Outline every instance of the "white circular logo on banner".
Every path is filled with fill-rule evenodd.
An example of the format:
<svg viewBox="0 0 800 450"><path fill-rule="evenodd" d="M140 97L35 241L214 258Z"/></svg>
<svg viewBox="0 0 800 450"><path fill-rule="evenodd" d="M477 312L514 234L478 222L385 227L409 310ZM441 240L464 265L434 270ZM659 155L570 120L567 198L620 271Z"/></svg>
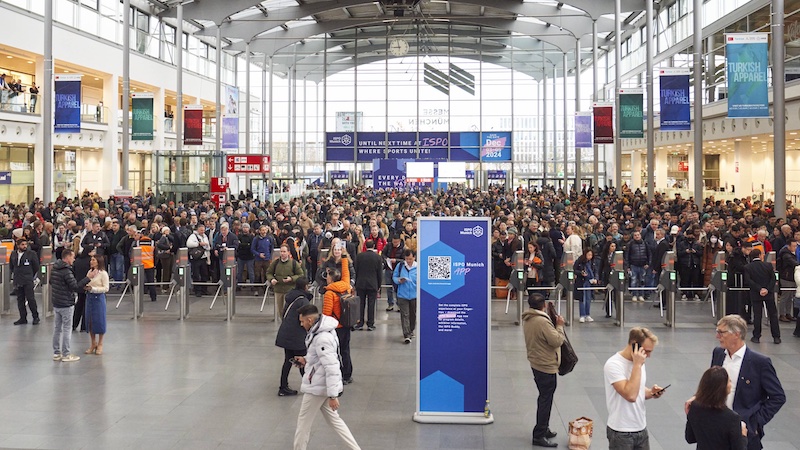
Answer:
<svg viewBox="0 0 800 450"><path fill-rule="evenodd" d="M351 135L344 134L341 139L341 143L344 145L350 145L352 142L352 138L349 136Z"/></svg>
<svg viewBox="0 0 800 450"><path fill-rule="evenodd" d="M472 233L474 236L479 238L483 236L484 232L483 227L479 226L475 226L472 230Z"/></svg>

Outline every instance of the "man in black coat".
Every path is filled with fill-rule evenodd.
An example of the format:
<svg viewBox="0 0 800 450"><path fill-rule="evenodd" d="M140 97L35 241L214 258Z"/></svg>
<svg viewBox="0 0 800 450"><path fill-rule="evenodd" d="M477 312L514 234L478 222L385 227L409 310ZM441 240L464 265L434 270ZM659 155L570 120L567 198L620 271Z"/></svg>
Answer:
<svg viewBox="0 0 800 450"><path fill-rule="evenodd" d="M286 294L282 321L276 337L275 345L284 349L285 355L280 381L279 396L290 396L297 395L297 391L290 388L288 384L288 377L294 357L306 355L305 339L307 334L306 330L300 325L298 310L302 307L309 304L312 296L308 289L308 277L299 277L295 283L295 288ZM300 373L304 375L304 367L298 366Z"/></svg>
<svg viewBox="0 0 800 450"><path fill-rule="evenodd" d="M20 317L18 321L14 322L14 325L28 324L27 318L26 299L31 312L34 325L40 324L40 320L36 300L34 294L34 280L38 275L40 267L39 258L36 252L28 248L28 242L22 239L17 242L17 247L10 257L10 269L13 276L13 283L16 289L18 306Z"/></svg>
<svg viewBox="0 0 800 450"><path fill-rule="evenodd" d="M359 322L354 328L359 330L363 328L365 316L365 306L369 307L366 313L367 319L367 329L372 332L375 328L374 323L377 294L381 287L383 276L383 258L376 252L374 240L366 240L365 245L367 251L357 254L354 265L356 285L355 285L357 293L360 298L361 305L360 318Z"/></svg>
<svg viewBox="0 0 800 450"><path fill-rule="evenodd" d="M671 246L666 238L665 231L664 229L659 228L654 233L656 245L651 257L649 268L650 272L650 282L648 283L649 287L654 287L658 285L662 269L662 264L664 256L669 250ZM654 304L653 307L659 307L663 308L664 302L663 296L660 300L661 304Z"/></svg>
<svg viewBox="0 0 800 450"><path fill-rule="evenodd" d="M736 240L732 238L729 241L734 247L726 262L728 268L730 283L730 287L737 288L747 287L744 282L744 268L749 263L752 246L750 242L742 242L740 247L735 246ZM729 313L738 314L743 317L748 324L752 324L752 308L750 304L749 293L741 291L729 291Z"/></svg>
<svg viewBox="0 0 800 450"><path fill-rule="evenodd" d="M752 342L759 343L761 334L763 309L761 305L763 301L766 306L772 335L775 343L781 344L780 331L774 295L776 282L773 266L761 260L761 250L755 247L751 252L752 261L744 267L744 279L745 285L749 286L749 294L752 308L754 325Z"/></svg>

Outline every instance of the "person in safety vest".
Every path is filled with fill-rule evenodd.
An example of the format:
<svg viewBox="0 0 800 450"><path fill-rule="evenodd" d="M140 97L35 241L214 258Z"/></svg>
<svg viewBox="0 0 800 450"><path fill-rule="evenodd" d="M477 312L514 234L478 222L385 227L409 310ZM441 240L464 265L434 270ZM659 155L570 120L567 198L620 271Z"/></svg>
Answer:
<svg viewBox="0 0 800 450"><path fill-rule="evenodd" d="M143 228L136 232L136 239L134 243L134 247L141 248L142 262L145 278L145 286L144 290L148 293L152 302L156 302L156 289L153 284L155 281L155 269L154 248L154 244L152 240L145 232L146 230Z"/></svg>

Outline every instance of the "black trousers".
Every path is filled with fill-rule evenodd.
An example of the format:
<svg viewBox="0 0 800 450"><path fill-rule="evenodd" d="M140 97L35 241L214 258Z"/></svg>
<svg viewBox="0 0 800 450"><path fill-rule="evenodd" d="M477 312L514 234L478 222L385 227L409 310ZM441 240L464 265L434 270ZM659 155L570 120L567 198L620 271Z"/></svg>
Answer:
<svg viewBox="0 0 800 450"><path fill-rule="evenodd" d="M759 292L755 292L749 291L752 308L753 318L753 337L761 338L762 331L762 321L763 309L762 302L766 307L772 336L775 338L780 338L780 331L777 310L774 297L771 293L764 297L760 296Z"/></svg>
<svg viewBox="0 0 800 450"><path fill-rule="evenodd" d="M353 368L350 353L350 344L351 330L348 326L335 329L339 340L341 358L342 360L342 374L343 380L347 380L352 377Z"/></svg>
<svg viewBox="0 0 800 450"><path fill-rule="evenodd" d="M282 368L280 382L280 388L288 388L288 377L292 366L291 359L297 356L306 356L306 350L298 350L284 349L285 355L285 359ZM301 366L299 369L301 376L303 376L305 371Z"/></svg>
<svg viewBox="0 0 800 450"><path fill-rule="evenodd" d="M694 267L682 265L678 265L678 274L680 278L680 288L693 288L702 287L702 274L699 266L694 266ZM699 296L701 291L686 291L682 293L685 294L688 299L695 295Z"/></svg>
<svg viewBox="0 0 800 450"><path fill-rule="evenodd" d="M30 309L33 319L38 319L39 317L38 309L34 293L34 288L33 283L26 283L26 284L17 286L17 300L20 318L20 320L27 321L27 308ZM27 298L28 304L28 308L25 304Z"/></svg>
<svg viewBox="0 0 800 450"><path fill-rule="evenodd" d="M197 282L208 282L209 278L208 265L205 259L201 258L202 259L192 260L191 263L191 271L192 281ZM207 293L206 286L201 286L193 285L194 293L198 295Z"/></svg>
<svg viewBox="0 0 800 450"><path fill-rule="evenodd" d="M533 439L540 438L544 438L549 428L549 424L554 396L557 385L557 374L548 374L531 368L539 394L537 401L537 406L536 423L533 432Z"/></svg>
<svg viewBox="0 0 800 450"><path fill-rule="evenodd" d="M73 322L72 324L73 330L78 329L79 325L81 333L86 331L85 314L86 292L82 291L77 294L77 299L75 307L73 313Z"/></svg>
<svg viewBox="0 0 800 450"><path fill-rule="evenodd" d="M155 268L144 269L145 283L155 283L155 273L156 269ZM152 285L148 286L144 286L144 292L147 292L149 294L151 301L155 302L157 299L156 287Z"/></svg>
<svg viewBox="0 0 800 450"><path fill-rule="evenodd" d="M366 325L369 327L373 327L375 322L375 314L377 298L377 291L366 289L358 289L357 294L360 298L361 311L360 312L360 324L363 326L365 318L365 312L367 317Z"/></svg>

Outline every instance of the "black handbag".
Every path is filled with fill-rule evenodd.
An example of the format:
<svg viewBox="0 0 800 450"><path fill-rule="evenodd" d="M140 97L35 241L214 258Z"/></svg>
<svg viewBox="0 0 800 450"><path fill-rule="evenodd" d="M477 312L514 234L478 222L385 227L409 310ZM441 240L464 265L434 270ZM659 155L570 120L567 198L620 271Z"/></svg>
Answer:
<svg viewBox="0 0 800 450"><path fill-rule="evenodd" d="M563 376L571 372L572 372L578 361L578 357L568 338L565 333L565 338L564 342L561 347L561 360L559 366L559 375Z"/></svg>

